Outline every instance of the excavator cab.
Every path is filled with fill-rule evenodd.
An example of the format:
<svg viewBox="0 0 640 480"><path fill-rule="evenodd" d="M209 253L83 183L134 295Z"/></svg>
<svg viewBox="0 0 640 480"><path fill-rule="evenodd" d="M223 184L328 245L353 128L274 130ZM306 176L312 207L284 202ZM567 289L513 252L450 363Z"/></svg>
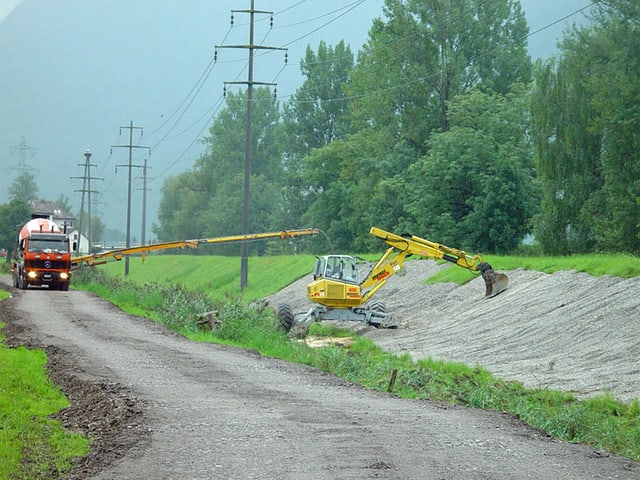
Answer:
<svg viewBox="0 0 640 480"><path fill-rule="evenodd" d="M315 281L321 278L340 280L347 282L358 283L358 273L356 261L354 257L347 255L329 255L317 258L313 277Z"/></svg>

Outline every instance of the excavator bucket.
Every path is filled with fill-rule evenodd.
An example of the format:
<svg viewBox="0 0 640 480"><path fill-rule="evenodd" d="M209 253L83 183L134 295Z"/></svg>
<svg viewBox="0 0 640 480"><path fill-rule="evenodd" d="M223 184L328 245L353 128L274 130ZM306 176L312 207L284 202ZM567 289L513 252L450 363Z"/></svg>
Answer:
<svg viewBox="0 0 640 480"><path fill-rule="evenodd" d="M490 298L495 296L507 289L509 281L508 277L504 274L495 272L489 263L483 263L478 266L478 269L482 272L482 276L485 282L486 289L485 298Z"/></svg>

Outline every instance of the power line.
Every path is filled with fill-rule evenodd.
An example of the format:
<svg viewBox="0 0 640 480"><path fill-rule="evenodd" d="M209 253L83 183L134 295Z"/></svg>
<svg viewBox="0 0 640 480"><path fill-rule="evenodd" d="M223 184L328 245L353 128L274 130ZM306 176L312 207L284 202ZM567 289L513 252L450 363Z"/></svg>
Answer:
<svg viewBox="0 0 640 480"><path fill-rule="evenodd" d="M559 19L544 26L528 34L527 37L528 38L535 34L539 33L560 23L594 6L596 4L592 1L587 5L571 13L564 16Z"/></svg>

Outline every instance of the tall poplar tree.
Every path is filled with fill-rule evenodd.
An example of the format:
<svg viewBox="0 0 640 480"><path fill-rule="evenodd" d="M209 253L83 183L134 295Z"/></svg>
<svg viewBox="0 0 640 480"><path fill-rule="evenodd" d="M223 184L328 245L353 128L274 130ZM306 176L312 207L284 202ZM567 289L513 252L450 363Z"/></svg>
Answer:
<svg viewBox="0 0 640 480"><path fill-rule="evenodd" d="M477 89L487 92L506 94L511 84L530 82L531 64L526 50L528 29L519 1L506 0L386 0L384 8L386 19L376 19L370 31L369 40L358 57L358 64L353 76L353 121L361 127L390 128L397 135L423 148L430 134L435 130L446 131L448 127L447 102L456 96Z"/></svg>
<svg viewBox="0 0 640 480"><path fill-rule="evenodd" d="M325 147L335 140L343 139L350 132L347 119L348 103L345 92L345 86L349 83L354 65L354 57L348 45L341 41L334 47L321 41L316 52L308 46L300 67L304 80L302 85L284 105L279 137L282 151L282 157L286 183L282 192L283 198L283 215L296 226L300 226L301 217L315 198L312 192L313 188L302 176L302 159L313 150Z"/></svg>
<svg viewBox="0 0 640 480"><path fill-rule="evenodd" d="M12 200L17 199L27 202L26 201L37 199L38 188L35 179L36 178L34 174L28 171L24 171L17 176L16 176L9 187L9 196Z"/></svg>
<svg viewBox="0 0 640 480"><path fill-rule="evenodd" d="M561 59L538 67L532 105L533 125L536 163L543 185L544 197L540 214L536 219L536 235L547 252L554 253L569 253L588 250L622 251L640 254L640 77L640 6L636 0L601 0L594 5L591 25L569 31L561 43Z"/></svg>
<svg viewBox="0 0 640 480"><path fill-rule="evenodd" d="M192 168L175 177L167 179L162 188L162 197L158 215L160 223L152 228L160 241L178 238L191 238L225 236L241 233L246 135L246 92L227 93L227 104L209 129L209 135L203 140L208 149L195 163ZM283 178L280 153L276 143L276 128L279 121L278 105L274 101L269 88L255 88L253 96L253 117L251 181L250 231L266 231L284 228L275 224L278 211L281 207L280 194ZM230 249L220 248L237 253L237 246Z"/></svg>

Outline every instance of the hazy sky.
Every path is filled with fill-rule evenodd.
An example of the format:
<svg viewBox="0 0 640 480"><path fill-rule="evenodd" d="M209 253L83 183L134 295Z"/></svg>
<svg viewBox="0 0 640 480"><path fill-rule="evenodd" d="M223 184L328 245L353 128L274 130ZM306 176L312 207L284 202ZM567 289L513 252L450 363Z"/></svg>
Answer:
<svg viewBox="0 0 640 480"><path fill-rule="evenodd" d="M210 66L215 45L248 44L248 15L237 11L233 28L230 24L231 9L249 9L249 0L184 0L169 3L155 0L0 0L0 204L8 201L7 188L23 166L37 174L39 196L53 201L62 193L69 198L76 214L80 208L82 180L70 178L82 176L85 150L91 150L92 176L104 179L92 182L92 190L99 191L97 208L109 228L126 229L127 175L128 150L111 146L128 144L128 130L120 128L135 123L134 144L151 147L150 157L143 148L134 152L133 163L140 166L147 157L150 169L147 238L151 237L151 224L155 222L163 179L188 169L204 149L200 141L223 104L223 82L246 80L247 50L220 49L217 64ZM372 18L382 16L383 0L255 0L255 9L274 11L274 27L269 29L269 15L256 15L255 40L257 44L288 48L288 66L281 51L256 53L254 80L276 83L279 102L287 101L302 82L298 65L308 44L315 50L321 40L332 46L344 38L355 54L366 40ZM532 33L590 4L589 0L522 0ZM568 24L585 19L580 13L529 37L530 54L534 58L546 58L556 52L555 44ZM139 239L142 192L141 169L134 169L132 235Z"/></svg>
<svg viewBox="0 0 640 480"><path fill-rule="evenodd" d="M3 0L1 1L0 2L0 21L2 21L20 2L21 4L21 0Z"/></svg>

